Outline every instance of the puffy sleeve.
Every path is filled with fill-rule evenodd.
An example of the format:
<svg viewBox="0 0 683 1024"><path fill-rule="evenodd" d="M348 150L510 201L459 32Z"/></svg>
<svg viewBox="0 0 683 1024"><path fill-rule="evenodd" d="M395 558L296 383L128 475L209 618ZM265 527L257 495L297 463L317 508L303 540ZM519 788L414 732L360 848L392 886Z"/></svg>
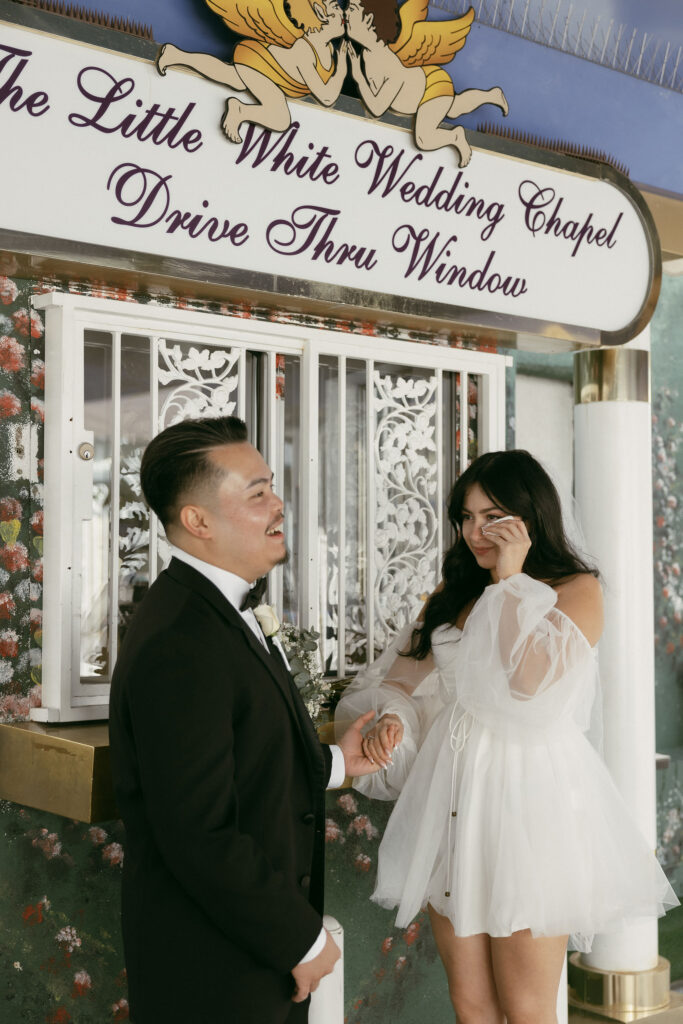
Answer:
<svg viewBox="0 0 683 1024"><path fill-rule="evenodd" d="M335 711L335 730L338 738L353 720L368 710L375 710L376 718L369 723L365 730L369 730L383 714L397 714L403 723L404 735L400 744L394 751L391 765L386 770L354 780L354 788L375 799L393 800L398 796L412 765L421 742L435 714L443 706L439 676L432 654L422 661L402 656L398 653L408 647L415 623L405 627L376 661L361 671L346 689Z"/></svg>
<svg viewBox="0 0 683 1024"><path fill-rule="evenodd" d="M556 607L557 594L554 589L524 574L517 574L486 588L469 616L463 636L461 652L463 671L459 674L458 697L464 707L489 726L521 738L526 733L560 727L571 717L587 729L595 687L595 657L586 638L576 624Z"/></svg>

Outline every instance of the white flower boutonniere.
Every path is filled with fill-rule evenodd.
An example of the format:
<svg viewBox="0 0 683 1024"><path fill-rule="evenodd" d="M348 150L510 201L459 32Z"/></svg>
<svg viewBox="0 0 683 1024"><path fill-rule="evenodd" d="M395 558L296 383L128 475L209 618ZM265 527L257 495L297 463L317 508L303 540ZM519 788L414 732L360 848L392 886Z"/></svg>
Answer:
<svg viewBox="0 0 683 1024"><path fill-rule="evenodd" d="M276 611L272 606L266 604L262 604L255 607L253 610L265 637L273 637L280 629L280 623Z"/></svg>

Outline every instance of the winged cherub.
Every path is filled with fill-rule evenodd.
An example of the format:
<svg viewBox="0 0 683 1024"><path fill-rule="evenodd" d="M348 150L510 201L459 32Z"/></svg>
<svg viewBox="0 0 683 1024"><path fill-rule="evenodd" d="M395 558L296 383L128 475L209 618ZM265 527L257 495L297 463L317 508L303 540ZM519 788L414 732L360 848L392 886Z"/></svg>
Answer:
<svg viewBox="0 0 683 1024"><path fill-rule="evenodd" d="M206 53L187 53L169 42L160 48L156 63L159 73L164 75L169 67L184 67L236 91L248 90L257 102L246 103L236 97L229 97L221 126L227 137L234 142L241 143L240 127L243 122L251 122L277 132L285 131L292 122L287 99L312 94L324 106L331 106L338 98L347 71L346 44L341 54L336 53L331 41L344 35L344 18L338 0L290 0L285 10L285 0L248 0L242 5L236 0L206 0L208 6L218 14L230 29L245 37L235 47L232 65Z"/></svg>
<svg viewBox="0 0 683 1024"><path fill-rule="evenodd" d="M364 103L374 117L378 117L389 109L400 114L415 115L414 133L416 145L423 150L434 150L451 144L456 149L460 167L467 165L472 153L463 126L441 126L445 117L455 118L471 112L487 102L496 105L507 115L508 105L503 91L498 86L488 90L468 89L456 95L451 78L441 65L449 63L464 45L475 15L472 8L460 18L444 21L426 21L428 0L407 0L400 8L395 0L350 0L346 13L347 38L362 47L362 57L350 43L347 49L352 73Z"/></svg>

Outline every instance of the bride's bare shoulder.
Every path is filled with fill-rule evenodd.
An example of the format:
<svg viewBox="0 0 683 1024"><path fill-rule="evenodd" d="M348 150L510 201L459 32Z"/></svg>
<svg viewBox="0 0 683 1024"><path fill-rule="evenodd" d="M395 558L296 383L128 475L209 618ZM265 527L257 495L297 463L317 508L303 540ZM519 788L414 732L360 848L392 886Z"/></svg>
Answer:
<svg viewBox="0 0 683 1024"><path fill-rule="evenodd" d="M590 573L580 573L556 583L554 587L558 594L557 608L574 621L584 634L592 647L597 643L603 630L604 621L602 588L598 579Z"/></svg>

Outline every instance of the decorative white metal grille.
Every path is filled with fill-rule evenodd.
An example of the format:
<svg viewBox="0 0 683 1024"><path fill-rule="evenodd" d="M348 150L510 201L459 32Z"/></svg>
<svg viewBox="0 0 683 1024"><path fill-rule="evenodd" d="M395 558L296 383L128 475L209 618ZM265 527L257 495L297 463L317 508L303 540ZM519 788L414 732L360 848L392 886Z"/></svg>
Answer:
<svg viewBox="0 0 683 1024"><path fill-rule="evenodd" d="M402 625L416 616L423 598L436 584L444 546L444 495L475 451L503 445L504 359L499 356L372 338L370 354L367 338L321 330L60 294L44 295L35 303L47 310L48 409L57 428L46 431L46 446L44 703L34 717L52 721L102 717L106 712L108 682L120 641L137 604L167 558L167 546L158 523L143 502L139 479L141 454L154 433L187 417L235 414L246 420L251 436L275 472L276 488L284 499L290 564L271 573L270 596L290 620L319 630L326 671L342 677L373 656ZM95 456L87 462L77 456L83 442L92 442Z"/></svg>
<svg viewBox="0 0 683 1024"><path fill-rule="evenodd" d="M375 371L373 375L374 388L375 428L373 443L375 466L375 578L373 592L375 608L375 644L382 648L406 623L415 619L425 598L436 586L439 560L438 535L440 510L436 504L439 485L439 466L436 446L438 377L421 378L395 377Z"/></svg>

